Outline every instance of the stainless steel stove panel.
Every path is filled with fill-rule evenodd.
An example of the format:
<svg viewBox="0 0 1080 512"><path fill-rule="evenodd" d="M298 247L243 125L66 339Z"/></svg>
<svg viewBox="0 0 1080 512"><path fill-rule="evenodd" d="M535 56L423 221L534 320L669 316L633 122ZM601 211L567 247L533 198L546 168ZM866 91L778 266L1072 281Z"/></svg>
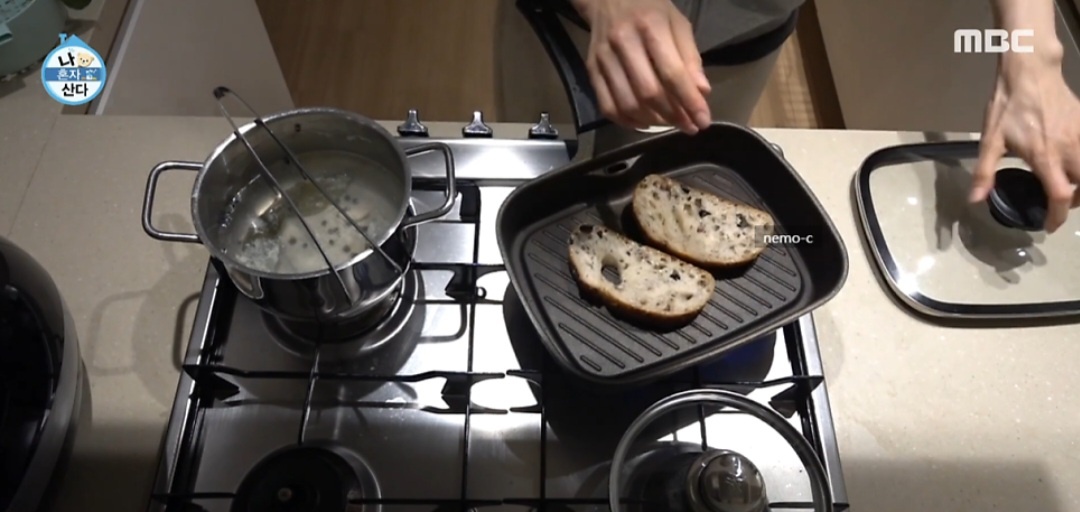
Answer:
<svg viewBox="0 0 1080 512"><path fill-rule="evenodd" d="M448 417L413 410L336 408L321 410L316 406L308 421L307 442L333 441L348 446L383 445L394 449L357 451L377 478L382 498L404 498L423 496L438 499L454 499L459 496L464 422L462 416ZM243 410L213 409L206 416L203 456L195 486L195 492L234 492L243 478L259 460L275 450L295 444L299 418L296 407L250 405ZM204 500L199 503L207 511L229 511L230 500ZM215 453L228 455L223 457L210 457ZM385 478L389 474L398 475L398 478Z"/></svg>
<svg viewBox="0 0 1080 512"><path fill-rule="evenodd" d="M475 281L486 293L479 303L462 303L445 292L455 272L429 268L449 264L501 264L494 228L499 206L517 183L564 164L570 153L560 142L456 140L452 142L460 180L479 185L479 222L462 222L462 200L443 221L420 227L416 256L419 305L393 342L366 358L351 362L321 361L320 371L390 376L458 371L458 376L437 374L412 382L343 381L320 377L312 387L310 415L302 423L308 380L223 376L237 386L237 393L194 410L188 397L195 388L189 371L181 380L155 493L194 494L204 510L229 510L229 496L252 466L272 451L296 443L302 430L306 442L332 440L358 453L377 476L382 497L400 501L381 510L437 510L433 504L409 504L408 500L491 500L481 510L529 510L542 499L567 505L565 510L606 510L607 464L623 431L644 408L670 393L716 381L755 383L791 378L799 367L820 376L820 362L809 316L707 367L634 392L606 395L561 375L547 359L533 329L513 298L505 271L493 271ZM186 364L212 361L224 367L250 371L311 372L311 361L282 349L266 326L266 317L251 303L235 296L210 267ZM650 428L654 440L701 445L735 449L756 463L765 475L772 502L810 502L809 481L796 455L780 436L753 417L724 412L686 410ZM808 424L822 448L837 503L846 502L823 384L790 423L805 431ZM466 372L491 378L466 386L474 410L468 415L444 385ZM724 386L767 403L792 383L784 381L773 387ZM443 163L437 158L417 157L413 173L420 178L441 176ZM441 203L440 193L419 188L414 194L414 208L422 212ZM191 488L173 488L184 474L176 468L194 468ZM218 348L212 354L200 350L216 340ZM152 502L150 510L166 510L161 499ZM788 354L794 345L807 354Z"/></svg>
<svg viewBox="0 0 1080 512"><path fill-rule="evenodd" d="M458 178L495 183L519 182L537 177L565 165L576 152L576 142L559 140L553 141L497 139L450 139L441 141L452 145ZM410 158L410 164L414 178L426 178L445 179L444 158L436 153L427 153ZM427 139L402 138L401 142L404 148L431 142Z"/></svg>

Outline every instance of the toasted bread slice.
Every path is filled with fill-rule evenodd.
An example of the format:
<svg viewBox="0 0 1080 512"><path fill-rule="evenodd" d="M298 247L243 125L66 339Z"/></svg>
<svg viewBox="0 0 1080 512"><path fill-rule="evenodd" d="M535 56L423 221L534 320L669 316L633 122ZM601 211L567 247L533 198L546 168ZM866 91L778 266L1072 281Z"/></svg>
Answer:
<svg viewBox="0 0 1080 512"><path fill-rule="evenodd" d="M715 280L710 273L655 249L635 242L618 233L601 226L583 224L574 229L569 238L569 260L572 271L582 289L603 303L614 313L626 319L661 326L674 326L691 322L704 308L715 290ZM604 274L605 266L613 270L619 275L616 281L609 280Z"/></svg>
<svg viewBox="0 0 1080 512"><path fill-rule="evenodd" d="M730 201L659 175L649 175L635 187L632 202L633 214L644 236L649 243L666 252L693 264L708 268L739 266L754 261L766 248L767 235L774 233L775 222L771 215L759 209Z"/></svg>

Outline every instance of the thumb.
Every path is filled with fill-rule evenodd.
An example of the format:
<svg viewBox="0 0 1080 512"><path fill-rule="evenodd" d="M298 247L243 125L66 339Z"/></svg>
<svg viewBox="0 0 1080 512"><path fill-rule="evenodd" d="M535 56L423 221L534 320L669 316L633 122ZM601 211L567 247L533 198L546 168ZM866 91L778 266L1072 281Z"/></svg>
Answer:
<svg viewBox="0 0 1080 512"><path fill-rule="evenodd" d="M711 85L703 69L699 68L696 73L695 81L700 91L704 94L711 92Z"/></svg>
<svg viewBox="0 0 1080 512"><path fill-rule="evenodd" d="M1001 158L1006 152L1003 136L993 133L985 136L981 140L978 160L973 175L972 186L969 197L969 202L976 203L985 200L994 186L995 182L995 173L997 165Z"/></svg>

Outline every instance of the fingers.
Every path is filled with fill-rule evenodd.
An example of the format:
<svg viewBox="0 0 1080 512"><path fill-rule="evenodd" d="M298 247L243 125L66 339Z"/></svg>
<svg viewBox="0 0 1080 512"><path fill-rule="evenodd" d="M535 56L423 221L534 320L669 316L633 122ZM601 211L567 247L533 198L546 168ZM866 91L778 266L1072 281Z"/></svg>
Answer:
<svg viewBox="0 0 1080 512"><path fill-rule="evenodd" d="M645 44L637 31L625 30L618 33L612 47L618 56L630 85L638 100L661 117L687 133L696 133L697 129L694 125L682 116L678 115L677 111L668 100L667 92L654 71L654 63L649 54Z"/></svg>
<svg viewBox="0 0 1080 512"><path fill-rule="evenodd" d="M617 124L625 126L634 127L634 122L626 116L622 115L615 101L611 91L601 70L598 57L591 55L587 63L587 70L597 98L598 107L603 116Z"/></svg>
<svg viewBox="0 0 1080 512"><path fill-rule="evenodd" d="M1007 151L1006 142L999 125L1003 109L995 97L988 102L984 113L984 124L980 141L978 161L974 170L972 186L969 197L969 202L975 203L985 201L994 185L994 177L997 164Z"/></svg>
<svg viewBox="0 0 1080 512"><path fill-rule="evenodd" d="M697 85L700 92L705 95L711 93L711 86L704 72L702 57L695 42L692 25L685 17L677 17L671 21L671 29L674 36L674 41L678 51Z"/></svg>
<svg viewBox="0 0 1080 512"><path fill-rule="evenodd" d="M1080 184L1080 143L1079 143L1068 150L1064 163L1065 167L1070 180L1074 186L1070 207L1074 209L1080 207L1080 186L1075 186Z"/></svg>
<svg viewBox="0 0 1080 512"><path fill-rule="evenodd" d="M633 120L621 114L608 87L604 77L595 61L590 61L588 68L590 80L593 85L597 99L598 107L603 115L608 119L617 124L634 128L639 128Z"/></svg>
<svg viewBox="0 0 1080 512"><path fill-rule="evenodd" d="M677 45L676 37L688 38L692 39L692 35L677 36L673 31L672 24L650 24L643 34L645 46L660 81L666 91L675 98L676 104L692 117L694 125L699 129L704 129L710 124L711 120L707 103L699 87L703 74L699 65L692 63L700 61L700 57L692 57L691 64L685 61L685 56Z"/></svg>
<svg viewBox="0 0 1080 512"><path fill-rule="evenodd" d="M649 125L672 125L687 133L693 134L712 123L706 96L711 88L703 71L701 58L693 38L693 30L688 20L672 8L670 12L663 9L653 9L635 13L621 12L609 13L609 19L594 28L588 65L589 75L595 89L599 107L606 117L620 124L639 128Z"/></svg>
<svg viewBox="0 0 1080 512"><path fill-rule="evenodd" d="M643 128L651 124L652 120L648 112L644 112L628 80L624 69L615 53L606 44L601 44L595 51L594 65L592 66L596 71L593 80L593 84L602 83L603 87L593 87L597 89L597 97L601 110L609 119L625 126L636 128ZM600 93L601 88L605 89L605 93L610 97L610 102L606 108L605 103L601 102Z"/></svg>
<svg viewBox="0 0 1080 512"><path fill-rule="evenodd" d="M1056 150L1045 150L1037 153L1033 159L1033 170L1039 177L1042 183L1048 199L1048 212L1045 226L1046 232L1053 233L1064 224L1073 201L1074 190L1063 168L1063 162Z"/></svg>
<svg viewBox="0 0 1080 512"><path fill-rule="evenodd" d="M1065 223L1071 208L1080 207L1080 192L1075 188L1080 182L1080 131L1075 121L1080 117L1080 103L1061 76L1036 77L1012 89L1000 76L992 99L987 106L982 143L971 196L972 200L984 199L993 186L993 173L998 161L1004 154L1007 147L1018 153L1030 166L1042 185L1047 199L1047 215L1043 228L1052 234Z"/></svg>
<svg viewBox="0 0 1080 512"><path fill-rule="evenodd" d="M680 46L693 47L692 32L688 21L681 17L672 18L665 15L653 13L632 23L627 23L613 29L606 39L617 56L632 91L643 108L652 111L664 120L685 132L693 134L709 124L711 120L701 86L709 87L700 68L700 58L695 50L680 50ZM684 54L693 59L689 65L684 60ZM673 29L673 19L678 19L677 29ZM683 42L676 45L676 36ZM618 103L618 93L613 92Z"/></svg>
<svg viewBox="0 0 1080 512"><path fill-rule="evenodd" d="M1006 154L1005 139L995 131L985 132L980 142L978 161L974 170L972 185L968 202L980 202L985 200L994 186L996 168L1001 158Z"/></svg>

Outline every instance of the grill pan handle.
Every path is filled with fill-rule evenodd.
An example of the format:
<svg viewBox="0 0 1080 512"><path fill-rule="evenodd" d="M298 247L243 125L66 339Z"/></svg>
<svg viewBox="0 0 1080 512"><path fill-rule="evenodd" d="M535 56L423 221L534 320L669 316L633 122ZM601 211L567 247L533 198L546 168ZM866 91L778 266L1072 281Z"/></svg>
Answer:
<svg viewBox="0 0 1080 512"><path fill-rule="evenodd" d="M588 173L589 179L601 182L610 182L614 180L623 181L644 151L636 148L643 142L639 141L623 148L603 155L597 159L599 168ZM779 157L784 158L784 153L781 145L768 141L768 145ZM679 137L684 135L676 132L665 132L654 137ZM645 176L639 172L637 177L631 179L640 179Z"/></svg>
<svg viewBox="0 0 1080 512"><path fill-rule="evenodd" d="M172 170L201 171L202 163L175 161L161 162L151 170L148 180L144 200L142 214L142 223L144 231L151 237L160 241L195 243L200 243L198 236L194 234L179 233L162 231L153 226L151 218L158 179L162 173Z"/></svg>
<svg viewBox="0 0 1080 512"><path fill-rule="evenodd" d="M558 14L549 4L557 0L516 0L516 6L534 31L557 70L571 105L575 121L576 133L582 134L612 123L599 112L596 95L589 78L586 66L579 51L560 20Z"/></svg>

